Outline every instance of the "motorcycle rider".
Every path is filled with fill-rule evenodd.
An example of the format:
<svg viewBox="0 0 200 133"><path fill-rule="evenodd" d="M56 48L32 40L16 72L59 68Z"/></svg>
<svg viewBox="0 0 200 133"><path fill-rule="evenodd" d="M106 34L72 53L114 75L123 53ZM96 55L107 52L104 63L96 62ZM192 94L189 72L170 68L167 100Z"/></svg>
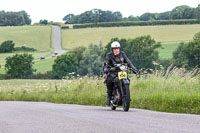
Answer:
<svg viewBox="0 0 200 133"><path fill-rule="evenodd" d="M113 81L116 76L117 73L116 72L114 69L114 64L116 64L127 63L128 67L132 68L131 69L134 73L138 73L138 71L131 62L126 55L125 52L121 51L120 50L120 43L116 41L113 41L111 45L111 49L112 51L106 54L106 57L104 61L104 65L103 70L104 72L107 76L105 81L107 88L107 95L108 93L107 97L106 102L105 100L106 105L110 105L110 102L112 94L112 90L114 86L114 82Z"/></svg>

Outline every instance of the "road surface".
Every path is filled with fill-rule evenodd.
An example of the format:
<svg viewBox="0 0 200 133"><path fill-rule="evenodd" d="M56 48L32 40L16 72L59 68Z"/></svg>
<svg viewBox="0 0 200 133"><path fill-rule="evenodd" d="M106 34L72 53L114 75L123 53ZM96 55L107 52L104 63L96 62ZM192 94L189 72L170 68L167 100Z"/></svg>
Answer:
<svg viewBox="0 0 200 133"><path fill-rule="evenodd" d="M60 55L66 51L62 50L61 43L61 36L60 27L58 26L53 26L54 30L54 42L55 52L59 53L57 54Z"/></svg>
<svg viewBox="0 0 200 133"><path fill-rule="evenodd" d="M64 53L68 51L62 49L61 44L61 36L60 27L58 26L52 26L54 31L54 45L55 53L57 53L56 57L58 55L60 55ZM56 55L51 55L53 56L45 57L43 56L44 59L42 59L43 60L54 58L52 57ZM41 60L41 59L42 58L34 60L34 62L42 61Z"/></svg>
<svg viewBox="0 0 200 133"><path fill-rule="evenodd" d="M41 102L10 102L2 101L0 104L0 133L200 133L200 116L196 115L165 113L150 111L139 109L130 109L129 112L125 112L120 108L115 111L111 111L109 107L85 106L77 105L61 104L57 104Z"/></svg>

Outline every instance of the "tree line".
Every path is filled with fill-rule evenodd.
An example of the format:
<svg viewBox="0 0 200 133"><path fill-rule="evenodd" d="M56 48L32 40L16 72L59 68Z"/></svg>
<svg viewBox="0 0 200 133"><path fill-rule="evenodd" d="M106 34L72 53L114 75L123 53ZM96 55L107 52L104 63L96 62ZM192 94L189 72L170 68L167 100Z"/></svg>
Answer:
<svg viewBox="0 0 200 133"><path fill-rule="evenodd" d="M132 15L128 17L123 17L121 13L119 11L115 12L109 11L105 11L98 9L93 9L89 11L85 11L85 12L78 15L70 14L66 15L63 19L63 22L64 20L66 24L76 24L91 23L106 22L110 22L129 21L142 21L157 20L161 20L180 19L200 19L200 3L196 8L192 8L188 6L184 5L175 7L175 8L170 11L159 13L145 13L140 16L134 16Z"/></svg>
<svg viewBox="0 0 200 133"><path fill-rule="evenodd" d="M108 44L104 47L101 43L99 45L95 44L91 44L87 47L77 47L73 49L69 52L59 56L54 60L52 67L52 71L49 71L44 74L38 73L40 74L33 74L36 70L32 68L33 62L34 64L32 55L24 54L17 54L11 57L6 57L6 66L5 64L6 74L7 78L21 78L56 79L69 78L83 76L98 76L102 75L103 71L103 61L107 53L111 51L110 45L114 41L118 41L121 45L121 50L125 52L129 58L136 68L141 69L146 69L167 70L169 66L183 67L189 70L197 67L200 68L200 32L194 35L193 40L187 43L180 43L177 49L173 53L173 59L160 59L158 49L162 47L161 43L157 42L149 35L141 36L136 38L130 39L126 39L112 38Z"/></svg>
<svg viewBox="0 0 200 133"><path fill-rule="evenodd" d="M0 11L0 26L18 26L25 25L29 25L31 24L31 20L29 15L24 11L14 12L10 12Z"/></svg>

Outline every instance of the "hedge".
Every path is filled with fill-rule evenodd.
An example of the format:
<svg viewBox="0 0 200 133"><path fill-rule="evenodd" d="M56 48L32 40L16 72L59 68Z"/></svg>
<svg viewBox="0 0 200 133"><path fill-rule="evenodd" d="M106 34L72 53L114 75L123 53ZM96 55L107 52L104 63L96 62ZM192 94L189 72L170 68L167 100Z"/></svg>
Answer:
<svg viewBox="0 0 200 133"><path fill-rule="evenodd" d="M82 24L77 24L73 25L73 29L87 28L102 27L114 27L131 26L141 26L158 25L176 25L193 24L199 24L200 22L196 19L185 19L183 20L164 20L148 21L130 21L114 22L107 22L95 24L94 23Z"/></svg>

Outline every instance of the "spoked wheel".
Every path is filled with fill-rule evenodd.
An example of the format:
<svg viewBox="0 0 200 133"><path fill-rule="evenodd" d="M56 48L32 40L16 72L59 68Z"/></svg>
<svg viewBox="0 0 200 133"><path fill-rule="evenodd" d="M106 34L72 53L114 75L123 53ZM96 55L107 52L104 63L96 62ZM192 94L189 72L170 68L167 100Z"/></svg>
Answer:
<svg viewBox="0 0 200 133"><path fill-rule="evenodd" d="M130 92L129 85L124 85L125 88L124 88L126 92L125 91L125 95L127 96L123 97L123 104L122 102L123 109L124 111L128 111L130 106Z"/></svg>
<svg viewBox="0 0 200 133"><path fill-rule="evenodd" d="M112 106L114 105L112 103L110 106L112 110L116 110L116 106Z"/></svg>

